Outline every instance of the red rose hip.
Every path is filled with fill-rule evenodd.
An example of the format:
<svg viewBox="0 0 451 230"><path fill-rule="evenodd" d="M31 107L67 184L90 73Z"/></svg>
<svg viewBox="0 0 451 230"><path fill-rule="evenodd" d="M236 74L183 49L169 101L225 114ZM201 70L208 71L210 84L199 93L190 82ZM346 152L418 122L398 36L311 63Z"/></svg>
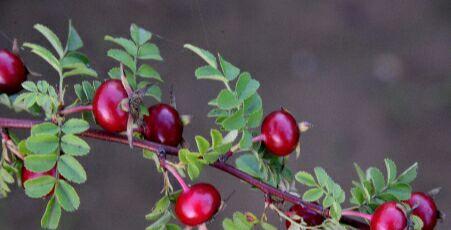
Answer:
<svg viewBox="0 0 451 230"><path fill-rule="evenodd" d="M297 205L293 205L289 210L290 214L292 215L296 215L302 218L305 223L309 226L315 226L320 225L322 224L324 220L323 216L317 213L312 210L301 207L303 206ZM291 226L291 222L287 220L285 224L287 229ZM296 220L296 222L301 223L301 220Z"/></svg>
<svg viewBox="0 0 451 230"><path fill-rule="evenodd" d="M21 84L27 79L28 72L21 59L16 55L12 53L5 49L0 50L0 93L13 94L19 92L22 88Z"/></svg>
<svg viewBox="0 0 451 230"><path fill-rule="evenodd" d="M107 80L100 85L95 94L93 101L93 112L96 122L104 129L110 132L121 132L125 131L127 127L128 113L122 109L120 104L122 100L128 98L127 94L120 80Z"/></svg>
<svg viewBox="0 0 451 230"><path fill-rule="evenodd" d="M404 230L407 226L407 219L406 215L398 206L397 202L386 202L378 207L375 211L371 219L371 230Z"/></svg>
<svg viewBox="0 0 451 230"><path fill-rule="evenodd" d="M37 173L39 172L33 172L25 168L23 165L21 173L22 186L24 186L24 183L29 180L41 177L46 175L55 177L56 175L56 166L49 170L50 171L43 172ZM43 197L47 197L50 196L54 193L53 188L48 194Z"/></svg>
<svg viewBox="0 0 451 230"><path fill-rule="evenodd" d="M439 213L437 209L436 205L432 198L426 194L421 192L413 192L409 200L405 201L411 208L415 208L412 214L413 214L419 217L423 222L423 230L433 230L437 223L437 219L439 218Z"/></svg>
<svg viewBox="0 0 451 230"><path fill-rule="evenodd" d="M261 132L263 136L263 140L266 147L268 149L273 153L278 156L285 156L289 154L294 151L298 143L300 135L300 131L298 127L297 123L294 117L288 112L282 109L282 110L273 112L266 116L262 124Z"/></svg>
<svg viewBox="0 0 451 230"><path fill-rule="evenodd" d="M220 194L215 187L209 184L205 183L200 183L192 186L187 190L182 192L177 199L175 206L175 213L179 220L184 224L190 226L196 226L201 224L209 220L216 214L219 209L221 205L221 199Z"/></svg>
<svg viewBox="0 0 451 230"><path fill-rule="evenodd" d="M171 106L167 104L160 103L155 105L148 108L149 114L148 116L144 116L144 122L143 133L146 139L166 145L175 146L179 145L182 140L183 126L180 116L176 109Z"/></svg>

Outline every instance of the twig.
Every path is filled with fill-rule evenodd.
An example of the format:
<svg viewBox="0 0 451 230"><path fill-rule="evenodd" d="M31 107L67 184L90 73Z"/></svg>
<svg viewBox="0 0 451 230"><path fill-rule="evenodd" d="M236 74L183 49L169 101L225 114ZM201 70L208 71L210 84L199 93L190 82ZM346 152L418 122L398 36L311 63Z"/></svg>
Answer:
<svg viewBox="0 0 451 230"><path fill-rule="evenodd" d="M278 197L288 202L300 205L321 214L326 217L329 217L329 212L323 209L321 205L316 204L303 201L302 199L296 196L278 189L253 177L246 173L224 162L218 161L210 166L225 172L238 178L257 188L266 194L269 195ZM89 129L89 130L79 135L96 139L124 144L128 144L128 141L126 137L121 135L109 133L101 130ZM136 147L156 152L163 150L165 154L170 155L177 156L179 149L174 147L164 145L144 140L134 140L133 145ZM14 128L29 129L35 124L41 123L43 121L20 119L0 118L0 127L9 128ZM345 216L343 216L340 221L358 229L368 229L368 224Z"/></svg>

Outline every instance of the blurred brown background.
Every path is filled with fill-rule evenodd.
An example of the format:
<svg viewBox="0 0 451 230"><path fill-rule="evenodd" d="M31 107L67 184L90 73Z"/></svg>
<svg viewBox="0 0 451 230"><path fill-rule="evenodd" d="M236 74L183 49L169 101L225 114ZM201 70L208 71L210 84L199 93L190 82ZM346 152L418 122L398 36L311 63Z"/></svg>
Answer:
<svg viewBox="0 0 451 230"><path fill-rule="evenodd" d="M103 41L104 34L127 36L130 23L134 22L165 38L155 40L160 47L165 63L155 65L165 79L164 98L167 102L169 84L175 84L178 109L183 113L194 114L194 120L185 133L185 138L192 143L194 134L207 135L214 122L204 118L208 110L207 101L216 96L220 85L213 82L196 81L193 72L202 62L181 47L183 43L189 42L222 54L241 69L250 71L263 85L260 89L266 113L283 105L300 119L315 123L315 128L302 137L303 145L301 159L289 162L294 169L311 170L314 166L321 165L348 190L352 178L356 178L351 164L356 161L364 167L372 165L383 167L383 158L390 157L403 169L417 160L420 164L419 176L414 184L415 190L425 191L438 186L443 186L442 193L436 199L442 211L451 212L450 180L451 154L451 7L449 0L421 1L245 1L167 0L163 1L131 0L48 1L0 0L0 30L11 37L17 37L21 41L44 42L43 38L31 27L36 23L44 23L62 36L67 33L67 22L70 17L85 43L84 49L102 78L106 78L106 71L116 63L105 56L106 50L114 45ZM144 229L147 223L144 217L158 198L162 182L160 175L156 173L152 162L142 159L140 151L130 149L126 146L89 140L93 152L82 160L90 177L87 183L77 187L82 203L77 213L64 213L60 229ZM219 187L224 198L232 194L225 210L219 214L211 229L218 229L223 218L230 216L235 210L252 211L260 215L263 208L263 196L230 176L208 169L199 180L212 182ZM0 200L0 229L38 229L40 218L45 206L44 201L28 199L21 190L15 189L8 199ZM27 52L23 52L24 59L33 70L43 73L46 79L56 80L55 73L42 61ZM1 107L0 116L28 117L24 114L17 115ZM0 35L0 47L10 47L9 41ZM451 229L449 220L438 229Z"/></svg>

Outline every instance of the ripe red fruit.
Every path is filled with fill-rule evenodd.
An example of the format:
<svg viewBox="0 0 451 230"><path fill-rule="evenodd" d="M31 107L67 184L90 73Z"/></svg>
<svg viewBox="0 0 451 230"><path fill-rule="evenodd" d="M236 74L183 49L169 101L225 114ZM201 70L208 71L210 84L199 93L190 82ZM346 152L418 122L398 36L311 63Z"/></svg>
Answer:
<svg viewBox="0 0 451 230"><path fill-rule="evenodd" d="M16 55L12 53L5 49L0 50L0 93L13 94L19 92L22 88L21 84L27 79L28 72L21 59Z"/></svg>
<svg viewBox="0 0 451 230"><path fill-rule="evenodd" d="M160 103L155 105L148 108L149 114L148 116L144 116L144 120L145 124L143 128L143 133L146 139L166 145L177 146L182 141L183 125L179 114L176 109L171 106L167 104Z"/></svg>
<svg viewBox="0 0 451 230"><path fill-rule="evenodd" d="M404 230L407 226L407 218L404 212L399 208L397 203L392 201L393 202L387 202L379 206L375 211L372 217L371 222L371 230Z"/></svg>
<svg viewBox="0 0 451 230"><path fill-rule="evenodd" d="M324 220L323 216L317 213L312 210L301 207L303 206L297 205L293 205L289 210L292 216L293 215L295 214L303 219L303 220L307 225L308 226L315 226L320 225L322 224ZM287 229L291 226L291 222L287 220L285 224ZM301 219L295 222L301 223Z"/></svg>
<svg viewBox="0 0 451 230"><path fill-rule="evenodd" d="M125 131L127 127L128 113L122 109L120 104L123 99L128 98L127 94L120 80L107 80L100 85L95 94L93 101L93 113L97 123L104 129L110 132L121 132Z"/></svg>
<svg viewBox="0 0 451 230"><path fill-rule="evenodd" d="M409 200L405 201L405 203L409 204L409 206L413 208L416 207L413 211L413 214L419 217L423 222L423 230L430 230L434 229L435 225L436 225L439 214L435 203L432 198L424 193L420 192L416 192L411 194L411 196Z"/></svg>
<svg viewBox="0 0 451 230"><path fill-rule="evenodd" d="M179 220L184 224L190 226L195 226L203 223L209 220L216 214L220 207L221 203L221 198L220 194L215 187L209 184L204 183L200 183L192 186L188 190L181 193L177 199L175 206L175 213Z"/></svg>
<svg viewBox="0 0 451 230"><path fill-rule="evenodd" d="M55 177L56 175L56 166L49 170L49 171L37 173L38 172L33 172L25 168L23 165L21 173L22 186L24 186L24 183L29 180L37 178L43 176L47 175ZM54 190L52 189L48 194L43 197L46 197L50 196L53 194Z"/></svg>
<svg viewBox="0 0 451 230"><path fill-rule="evenodd" d="M282 109L282 110L273 112L266 116L262 124L261 132L264 137L263 141L267 149L268 149L273 153L278 156L285 156L289 154L294 151L299 141L300 133L297 123L294 117L288 112Z"/></svg>

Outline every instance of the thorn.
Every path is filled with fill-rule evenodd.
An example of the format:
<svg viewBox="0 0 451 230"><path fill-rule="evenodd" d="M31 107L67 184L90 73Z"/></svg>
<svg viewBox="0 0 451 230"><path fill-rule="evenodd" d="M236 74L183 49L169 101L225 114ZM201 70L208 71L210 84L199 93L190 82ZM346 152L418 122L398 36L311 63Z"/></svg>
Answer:
<svg viewBox="0 0 451 230"><path fill-rule="evenodd" d="M175 93L174 86L175 85L171 84L170 89L170 105L174 107L176 110L177 105L176 107L176 98Z"/></svg>
<svg viewBox="0 0 451 230"><path fill-rule="evenodd" d="M313 124L307 121L303 121L299 123L298 126L301 133L307 132L307 131L313 127Z"/></svg>
<svg viewBox="0 0 451 230"><path fill-rule="evenodd" d="M427 192L427 194L433 198L439 194L442 188L440 187L436 187L438 188L435 188Z"/></svg>
<svg viewBox="0 0 451 230"><path fill-rule="evenodd" d="M18 42L16 38L14 38L13 41L12 49L12 53L17 54L15 55L19 55L19 49Z"/></svg>

